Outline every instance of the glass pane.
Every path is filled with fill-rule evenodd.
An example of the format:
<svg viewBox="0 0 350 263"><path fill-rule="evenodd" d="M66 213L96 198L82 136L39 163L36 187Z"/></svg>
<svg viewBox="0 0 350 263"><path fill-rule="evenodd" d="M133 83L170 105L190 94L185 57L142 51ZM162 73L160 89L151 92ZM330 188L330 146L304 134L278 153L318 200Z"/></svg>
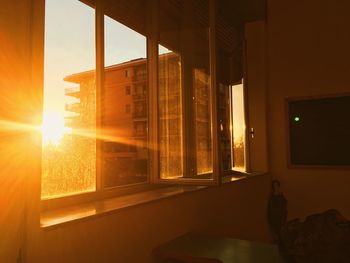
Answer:
<svg viewBox="0 0 350 263"><path fill-rule="evenodd" d="M44 92L44 106L42 130L43 146L42 153L42 184L41 197L45 199L96 190L96 154L95 131L95 117L96 113L95 102L95 10L77 0L46 0L45 31L45 59Z"/></svg>
<svg viewBox="0 0 350 263"><path fill-rule="evenodd" d="M146 37L123 25L111 17L105 16L105 83L102 95L102 128L103 138L101 156L102 154L102 166L104 187L113 187L141 183L147 181L148 167L148 108L147 97L148 91L147 80Z"/></svg>
<svg viewBox="0 0 350 263"><path fill-rule="evenodd" d="M230 108L230 98L229 85L219 84L218 103L218 117L220 129L219 135L221 162L221 171L228 171L232 169L231 164L231 130L230 126L231 122L230 117L231 119Z"/></svg>
<svg viewBox="0 0 350 263"><path fill-rule="evenodd" d="M182 103L181 99L182 95L181 74L181 59L180 55L165 48L166 47L159 46L159 56L158 63L159 67L158 71L159 81L159 95L158 99L159 111L159 119L160 159L160 174L161 178L175 178L183 176L183 160L182 115Z"/></svg>
<svg viewBox="0 0 350 263"><path fill-rule="evenodd" d="M197 171L197 174L211 173L213 168L212 159L212 139L211 130L210 89L210 75L203 70L195 69L194 72L194 83L195 95L194 99L195 103L195 120L196 142Z"/></svg>
<svg viewBox="0 0 350 263"><path fill-rule="evenodd" d="M244 104L244 95L243 84L233 85L231 90L232 118L232 154L233 158L232 163L232 169L241 171L245 171L245 137Z"/></svg>
<svg viewBox="0 0 350 263"><path fill-rule="evenodd" d="M178 143L182 140L184 141L183 145L179 144L179 151L182 146L186 165L183 169L183 178L211 179L213 167L212 158L212 120L210 111L211 105L210 68L209 41L209 4L207 0L193 0L183 1L173 0L171 1L159 1L159 20L163 22L159 24L159 36L160 44L173 52L177 57L181 58L181 67L178 71L182 74L177 78L182 85L177 88L181 92L182 102L176 98L176 102L168 102L171 107L182 108L178 112L183 114L183 120L181 120L185 125L183 129L177 124L178 130L183 132L183 138L172 136L174 143ZM169 142L161 141L161 163L165 167L170 166L165 162L170 162L175 155L170 154L167 156L165 148L169 146ZM163 121L160 134L164 136L167 125ZM160 75L160 92L168 87L163 84ZM161 75L164 70L163 62L159 62L160 66L159 71ZM164 110L167 108L164 103L160 105L160 110ZM167 168L161 168L162 176ZM175 158L179 161L180 152Z"/></svg>

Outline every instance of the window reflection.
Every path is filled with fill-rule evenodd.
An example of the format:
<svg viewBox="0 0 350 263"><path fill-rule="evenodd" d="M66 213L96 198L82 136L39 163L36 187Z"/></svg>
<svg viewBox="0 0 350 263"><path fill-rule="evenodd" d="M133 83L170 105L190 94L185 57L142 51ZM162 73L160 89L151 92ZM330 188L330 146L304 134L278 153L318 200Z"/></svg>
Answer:
<svg viewBox="0 0 350 263"><path fill-rule="evenodd" d="M225 85L220 83L219 86L218 98L218 102L219 106L218 105L219 133L220 150L221 160L221 171L228 171L232 169L231 150L231 119L232 114L231 109L231 103L230 96L231 94L229 85Z"/></svg>
<svg viewBox="0 0 350 263"><path fill-rule="evenodd" d="M211 101L209 35L209 2L205 0L189 0L187 1L159 1L159 15L162 22L159 26L159 36L160 44L167 47L172 52L172 56L177 57L181 64L175 72L165 71L168 66L162 60L162 56L159 57L159 118L174 116L173 111L178 115L182 114L182 120L178 116L176 121L160 121L160 148L161 177L165 178L178 177L211 179L213 170L212 155L212 134ZM168 105L161 101L162 96L168 96ZM171 142L179 145L170 152ZM172 171L170 167L178 167ZM173 134L176 129L178 134ZM180 152L174 155L176 151Z"/></svg>
<svg viewBox="0 0 350 263"><path fill-rule="evenodd" d="M197 174L203 174L212 172L212 140L211 131L210 90L210 76L203 71L196 69L194 72L194 78L195 100L195 122L196 140Z"/></svg>
<svg viewBox="0 0 350 263"><path fill-rule="evenodd" d="M181 64L181 56L159 45L159 54L158 63L159 67L158 74L159 78L158 82L159 94L158 100L159 108L159 131L160 170L160 174L161 178L166 178L183 177L183 140L182 136L183 132L182 127L182 116L183 112L182 101Z"/></svg>
<svg viewBox="0 0 350 263"><path fill-rule="evenodd" d="M117 21L110 17L105 16L105 59L104 86L101 97L102 111L102 134L103 138L101 155L102 161L102 174L105 187L111 187L141 183L147 181L148 159L148 108L147 95L148 91L147 80L146 37L121 24Z"/></svg>

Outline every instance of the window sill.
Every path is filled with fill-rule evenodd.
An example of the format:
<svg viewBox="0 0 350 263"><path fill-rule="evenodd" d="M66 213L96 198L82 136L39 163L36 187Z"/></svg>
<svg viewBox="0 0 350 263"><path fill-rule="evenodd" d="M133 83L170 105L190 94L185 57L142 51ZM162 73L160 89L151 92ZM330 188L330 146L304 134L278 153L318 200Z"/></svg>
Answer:
<svg viewBox="0 0 350 263"><path fill-rule="evenodd" d="M188 192L190 192L205 188L205 186L172 186L168 187L165 187L158 189L147 191L111 198L96 201L68 207L41 212L41 220L40 224L41 228L47 228L73 222L84 219L101 215L134 206L173 196L179 195Z"/></svg>
<svg viewBox="0 0 350 263"><path fill-rule="evenodd" d="M151 190L117 197L104 199L73 206L50 210L41 212L40 225L42 229L48 229L94 217L100 216L115 212L119 210L151 202L162 199L208 188L207 186L167 186L160 188ZM222 184L232 183L241 180L242 180L265 174L265 173L239 173L223 177Z"/></svg>
<svg viewBox="0 0 350 263"><path fill-rule="evenodd" d="M222 184L232 183L233 182L245 179L252 178L256 176L264 175L267 173L265 172L233 172L233 173L229 175L223 176L221 180Z"/></svg>

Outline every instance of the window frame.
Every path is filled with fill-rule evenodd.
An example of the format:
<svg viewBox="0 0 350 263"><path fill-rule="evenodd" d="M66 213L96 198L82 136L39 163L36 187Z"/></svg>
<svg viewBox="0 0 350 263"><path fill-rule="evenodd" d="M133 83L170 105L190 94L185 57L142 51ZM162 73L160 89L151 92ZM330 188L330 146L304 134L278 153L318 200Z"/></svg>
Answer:
<svg viewBox="0 0 350 263"><path fill-rule="evenodd" d="M81 193L54 198L46 199L41 199L42 210L48 210L86 202L90 202L102 199L155 189L169 185L177 184L186 185L201 185L212 186L221 184L223 176L239 174L242 173L234 170L230 171L221 171L220 165L221 163L219 139L218 113L217 108L218 103L217 98L217 74L216 13L216 5L215 0L208 0L209 4L209 43L210 83L211 94L210 105L212 124L211 128L212 140L212 156L213 170L211 179L182 178L174 179L165 179L160 177L159 160L160 160L158 146L159 142L158 121L158 47L159 43L158 30L158 0L151 0L148 12L149 17L148 32L146 36L147 62L147 76L148 90L147 94L148 108L148 132L147 136L148 144L148 173L147 180L141 183L110 187L104 187L104 178L102 168L102 145L103 141L96 139L96 184L95 191ZM102 92L104 85L104 73L105 69L104 62L104 21L105 11L103 1L97 0L94 5L89 4L84 1L80 1L95 9L95 38L96 60L96 127L97 137L101 136L102 117L101 110L103 106L101 103ZM246 83L244 84L245 123L247 123L248 114L247 110ZM249 170L249 152L248 150L249 138L247 135L245 148L247 159L247 173ZM184 174L186 171L186 166L184 166Z"/></svg>
<svg viewBox="0 0 350 263"><path fill-rule="evenodd" d="M241 171L241 170L234 167L234 155L233 151L234 137L234 132L232 131L230 132L231 152L231 169L230 171L237 173L247 173L250 171L248 151L248 147L247 146L249 138L249 132L246 126L248 116L247 107L246 103L247 105L246 97L247 99L245 81L242 77L241 83L243 91L243 122L245 129L243 136L244 148L244 171ZM229 89L230 111L230 125L234 127L233 118L233 109L232 98L233 94L232 94L234 86L238 84L231 84L233 85L229 85Z"/></svg>
<svg viewBox="0 0 350 263"><path fill-rule="evenodd" d="M154 185L150 184L150 174L148 170L147 180L144 182L134 184L110 187L104 187L104 178L102 170L102 148L103 140L96 139L96 181L95 190L73 194L52 198L41 199L41 207L42 211L45 211L82 203L95 201L107 198L117 197L118 196L156 189L160 187L159 185ZM98 139L101 136L102 119L102 106L101 99L103 95L102 92L104 85L104 74L105 70L104 53L104 17L105 15L103 1L99 0L95 1L95 5L85 1L77 0L94 9L95 15L95 51L96 55L95 59L96 89L96 135ZM45 5L43 5L44 13L46 12ZM148 39L147 41L147 51L148 49Z"/></svg>
<svg viewBox="0 0 350 263"><path fill-rule="evenodd" d="M157 169L157 173L152 174L154 183L163 184L199 185L209 186L221 184L221 174L220 170L218 142L217 108L216 71L216 27L215 23L216 17L216 9L215 0L208 0L209 16L209 57L210 79L210 102L211 125L212 147L212 155L213 171L212 173L208 173L209 179L187 178L170 178L172 179L161 178L159 168ZM151 43L153 46L152 50L154 58L158 61L158 50L160 42L157 25L158 17L158 5L153 10L152 16L155 21L155 25L152 29L152 38L156 40ZM186 130L191 124L187 123L185 116L186 114L186 109L183 109L183 130ZM185 156L186 148L185 146L183 150L184 173L186 174L188 158ZM158 90L158 64L152 75L157 81L156 85L152 86ZM182 92L182 102L186 101L186 93ZM186 134L183 132L183 143L186 144ZM158 109L155 115L154 114L156 120L158 120ZM154 92L155 97L158 101L158 93ZM160 159L158 153L157 163L159 164ZM182 91L185 89L184 84L182 84ZM160 139L157 135L157 144ZM156 128L158 131L158 126Z"/></svg>
<svg viewBox="0 0 350 263"><path fill-rule="evenodd" d="M102 110L103 106L101 102L103 94L102 94L105 84L105 18L106 14L103 1L98 0L95 7L96 17L95 29L96 33L96 99L97 103L96 108L96 127L101 136L102 126ZM155 187L150 186L150 169L148 164L147 179L143 182L132 184L108 187L105 186L105 177L103 174L102 146L103 142L102 140L96 140L96 150L97 154L96 159L96 165L97 169L96 178L96 189L94 193L98 192L102 199L107 195L116 196L149 190ZM147 64L146 62L147 71L147 77L149 76L148 67L149 62L148 55L148 36L146 36ZM124 76L125 78L129 78L130 69L126 68ZM149 145L149 134L147 134L147 142ZM101 137L98 133L97 138ZM124 24L126 27L130 28L129 26ZM131 94L131 86L130 88L130 96ZM148 102L148 94L146 99ZM150 157L148 160L150 164Z"/></svg>

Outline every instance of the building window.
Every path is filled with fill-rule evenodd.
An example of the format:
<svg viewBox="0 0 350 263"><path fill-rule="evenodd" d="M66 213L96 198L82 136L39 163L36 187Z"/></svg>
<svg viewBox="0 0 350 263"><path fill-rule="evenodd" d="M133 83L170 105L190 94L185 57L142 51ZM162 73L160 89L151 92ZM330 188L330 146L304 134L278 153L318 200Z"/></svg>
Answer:
<svg viewBox="0 0 350 263"><path fill-rule="evenodd" d="M128 69L126 69L125 72L125 78L127 78L131 77L131 71Z"/></svg>
<svg viewBox="0 0 350 263"><path fill-rule="evenodd" d="M126 104L128 105L125 105L125 113L130 113L131 109L131 105L130 104Z"/></svg>
<svg viewBox="0 0 350 263"><path fill-rule="evenodd" d="M125 89L125 95L130 95L131 93L131 91L130 86L126 86Z"/></svg>

